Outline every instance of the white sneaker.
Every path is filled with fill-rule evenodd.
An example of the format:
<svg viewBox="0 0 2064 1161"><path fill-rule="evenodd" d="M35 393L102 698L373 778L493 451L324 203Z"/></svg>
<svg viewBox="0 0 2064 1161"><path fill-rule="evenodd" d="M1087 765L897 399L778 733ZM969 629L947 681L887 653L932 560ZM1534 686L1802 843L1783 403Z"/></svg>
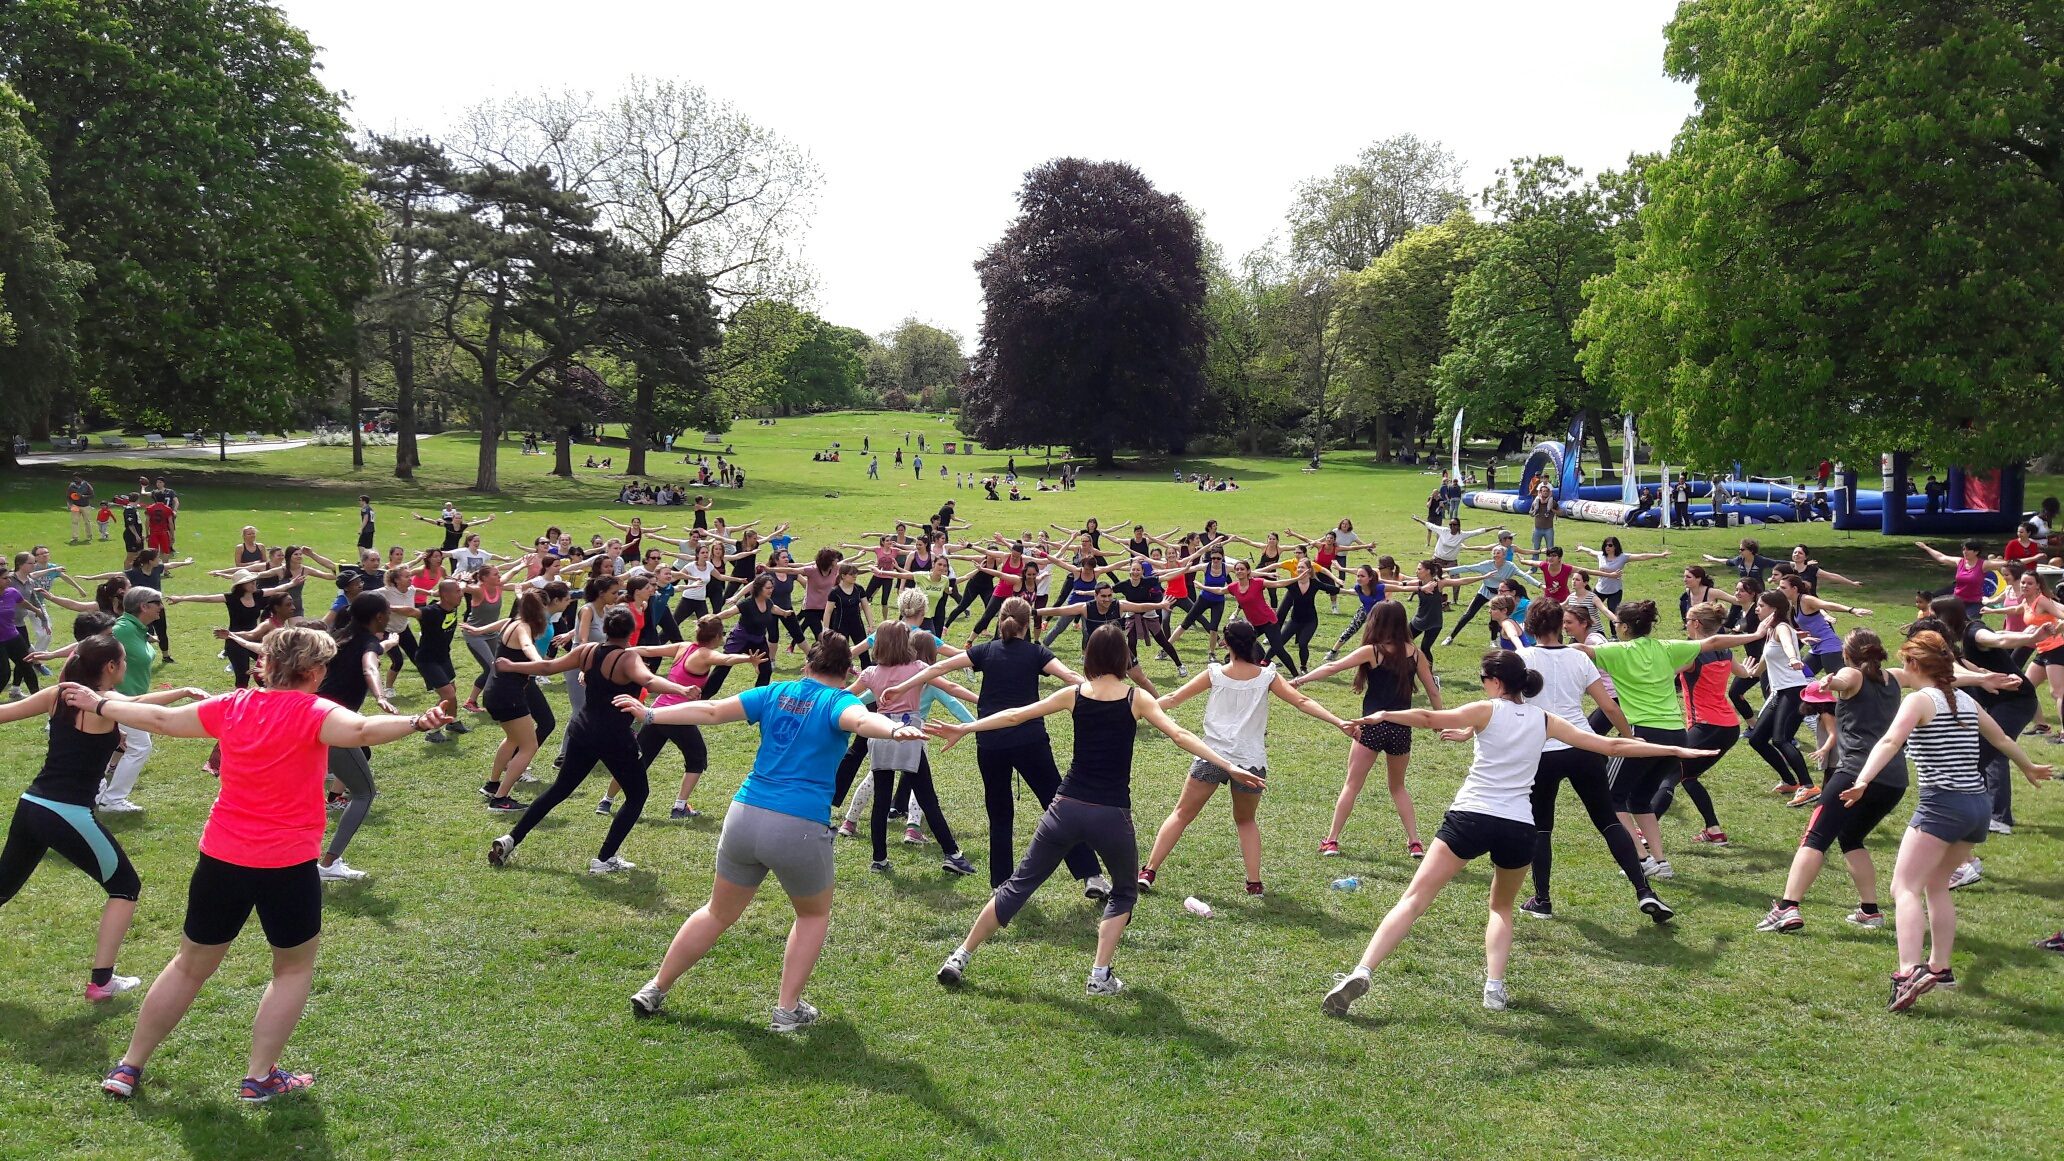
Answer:
<svg viewBox="0 0 2064 1161"><path fill-rule="evenodd" d="M1110 895L1112 887L1111 879L1101 874L1097 874L1090 877L1084 881L1084 887L1083 892L1086 899L1101 900L1106 898Z"/></svg>
<svg viewBox="0 0 2064 1161"><path fill-rule="evenodd" d="M101 813L119 814L141 812L144 808L125 798L105 800L99 804L98 809Z"/></svg>
<svg viewBox="0 0 2064 1161"><path fill-rule="evenodd" d="M608 859L592 859L588 867L588 873L592 875L604 875L632 870L637 866L619 856L612 856Z"/></svg>
<svg viewBox="0 0 2064 1161"><path fill-rule="evenodd" d="M957 985L961 982L964 972L972 957L966 950L956 950L944 962L935 975L940 984L950 987Z"/></svg>
<svg viewBox="0 0 2064 1161"><path fill-rule="evenodd" d="M658 1012L665 1002L668 992L660 988L655 977L637 991L630 1000L634 1015L642 1017L654 1015Z"/></svg>
<svg viewBox="0 0 2064 1161"><path fill-rule="evenodd" d="M777 1006L773 1011L768 1030L777 1033L790 1033L799 1031L817 1022L820 1016L820 1011L806 1001L799 999L793 1009L783 1009Z"/></svg>
<svg viewBox="0 0 2064 1161"><path fill-rule="evenodd" d="M1370 986L1370 976L1359 972L1349 972L1337 977L1333 988L1327 992L1322 1002L1322 1010L1325 1014L1335 1016L1346 1016L1351 1004L1367 992Z"/></svg>
<svg viewBox="0 0 2064 1161"><path fill-rule="evenodd" d="M1975 857L1956 868L1947 885L1949 889L1955 890L1980 881L1982 877L1982 860Z"/></svg>
<svg viewBox="0 0 2064 1161"><path fill-rule="evenodd" d="M329 865L318 864L319 879L326 881L355 881L367 878L369 873L350 867L341 857Z"/></svg>
<svg viewBox="0 0 2064 1161"><path fill-rule="evenodd" d="M1997 820L1993 820L1988 823L1988 831L1993 834L2010 835L2014 832L2011 825Z"/></svg>
<svg viewBox="0 0 2064 1161"><path fill-rule="evenodd" d="M1484 986L1482 1003L1484 1008L1495 1011L1503 1011L1508 1008L1509 1000L1503 981L1489 981Z"/></svg>
<svg viewBox="0 0 2064 1161"><path fill-rule="evenodd" d="M1086 981L1085 990L1087 995L1098 996L1113 996L1123 992L1124 984L1115 974L1107 972L1100 979L1093 971Z"/></svg>
<svg viewBox="0 0 2064 1161"><path fill-rule="evenodd" d="M87 984L85 992L87 999L92 1002L103 1002L139 987L142 981L137 977L117 975L112 975L107 985Z"/></svg>

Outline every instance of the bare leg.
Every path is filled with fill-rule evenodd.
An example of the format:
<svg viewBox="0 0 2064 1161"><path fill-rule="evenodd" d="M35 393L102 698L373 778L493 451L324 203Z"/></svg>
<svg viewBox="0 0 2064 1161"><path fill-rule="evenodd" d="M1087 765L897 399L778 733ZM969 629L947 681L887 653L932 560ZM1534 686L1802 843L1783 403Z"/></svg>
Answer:
<svg viewBox="0 0 2064 1161"><path fill-rule="evenodd" d="M791 896L791 903L796 915L785 948L778 1003L782 1009L793 1009L801 997L804 987L818 960L827 937L833 889L828 888L816 895L803 897Z"/></svg>
<svg viewBox="0 0 2064 1161"><path fill-rule="evenodd" d="M1859 902L1876 905L1878 901L1877 878L1873 862L1868 851L1862 848L1845 853L1845 860L1857 891Z"/></svg>
<svg viewBox="0 0 2064 1161"><path fill-rule="evenodd" d="M1400 755L1385 754L1385 760L1390 794L1409 843L1416 843L1420 841L1416 825L1416 811L1405 781L1410 762L1410 754Z"/></svg>
<svg viewBox="0 0 2064 1161"><path fill-rule="evenodd" d="M1130 667L1128 675L1133 682L1148 692L1150 696L1158 698L1159 694L1155 686L1138 663L1134 662Z"/></svg>
<svg viewBox="0 0 2064 1161"><path fill-rule="evenodd" d="M182 1019L201 988L218 968L230 944L210 945L195 944L182 936L179 949L172 960L151 984L139 1012L135 1031L121 1062L142 1069L165 1038Z"/></svg>
<svg viewBox="0 0 2064 1161"><path fill-rule="evenodd" d="M1513 936L1512 915L1514 901L1530 868L1494 868L1485 940L1487 980L1504 980Z"/></svg>
<svg viewBox="0 0 2064 1161"><path fill-rule="evenodd" d="M1231 794L1232 813L1245 870L1246 880L1258 883L1261 879L1261 843L1256 815L1261 795L1236 793Z"/></svg>
<svg viewBox="0 0 2064 1161"><path fill-rule="evenodd" d="M1662 849L1658 816L1652 813L1633 815L1646 841L1649 856L1659 861L1666 859Z"/></svg>
<svg viewBox="0 0 2064 1161"><path fill-rule="evenodd" d="M128 931L137 905L135 900L110 898L106 903L99 923L93 967L112 969L116 964L120 949Z"/></svg>
<svg viewBox="0 0 2064 1161"><path fill-rule="evenodd" d="M287 1041L303 1015L312 984L312 976L320 940L319 935L295 947L273 950L273 978L264 991L253 1025L252 1045L246 1076L261 1079L276 1067Z"/></svg>
<svg viewBox="0 0 2064 1161"><path fill-rule="evenodd" d="M1328 836L1329 841L1338 842L1344 826L1365 783L1367 775L1376 758L1376 752L1356 742L1351 742L1344 783L1336 802L1331 830Z"/></svg>
<svg viewBox="0 0 2064 1161"><path fill-rule="evenodd" d="M1445 842L1437 838L1404 893L1379 924L1360 962L1360 966L1372 970L1400 944L1418 918L1425 912L1443 887L1467 865L1451 851Z"/></svg>
<svg viewBox="0 0 2064 1161"><path fill-rule="evenodd" d="M964 947L971 951L977 949L1000 929L1001 925L997 919L993 897L984 907L963 943Z"/></svg>
<svg viewBox="0 0 2064 1161"><path fill-rule="evenodd" d="M1158 831L1145 866L1149 869L1158 870L1190 823L1194 820L1216 790L1217 784L1185 777L1185 783L1178 802Z"/></svg>
<svg viewBox="0 0 2064 1161"><path fill-rule="evenodd" d="M1939 839L1909 827L1903 837L1893 873L1894 924L1899 961L1897 965L1900 971L1923 961L1923 943L1927 920L1924 909L1929 882L1941 868L1944 853L1951 846Z"/></svg>
<svg viewBox="0 0 2064 1161"><path fill-rule="evenodd" d="M678 979L707 953L721 935L735 923L757 892L757 887L745 887L717 877L714 881L711 899L685 921L670 944L656 977L661 990L670 990Z"/></svg>
<svg viewBox="0 0 2064 1161"><path fill-rule="evenodd" d="M1970 857L1973 847L1970 843L1955 843L1948 846L1925 884L1930 938L1930 947L1927 961L1932 971L1941 971L1949 968L1956 930L1956 914L1952 895L1948 888L1948 880L1953 871Z"/></svg>
<svg viewBox="0 0 2064 1161"><path fill-rule="evenodd" d="M1102 919L1099 925L1094 967L1108 969L1114 960L1117 947L1130 919L1130 915L1119 915Z"/></svg>
<svg viewBox="0 0 2064 1161"><path fill-rule="evenodd" d="M1781 898L1803 900L1815 881L1825 862L1825 852L1802 845L1795 852ZM1864 859L1868 866L1868 855Z"/></svg>
<svg viewBox="0 0 2064 1161"><path fill-rule="evenodd" d="M534 718L526 716L503 724L507 735L505 744L514 743L507 761L498 772L497 796L507 798L539 749Z"/></svg>

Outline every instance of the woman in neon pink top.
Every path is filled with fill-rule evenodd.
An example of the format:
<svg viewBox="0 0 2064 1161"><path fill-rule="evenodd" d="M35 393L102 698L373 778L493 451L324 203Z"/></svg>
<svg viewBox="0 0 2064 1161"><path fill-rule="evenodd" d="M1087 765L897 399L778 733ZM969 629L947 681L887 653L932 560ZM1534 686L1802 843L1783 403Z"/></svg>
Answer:
<svg viewBox="0 0 2064 1161"><path fill-rule="evenodd" d="M2009 562L2003 558L1989 557L1981 541L1970 539L1963 542L1959 557L1952 558L1923 542L1915 542L1928 556L1939 564L1952 566L1955 570L1951 593L1965 605L1966 617L1975 622L1982 617L1985 596L1984 583L1987 573L1996 569L2004 569Z"/></svg>
<svg viewBox="0 0 2064 1161"><path fill-rule="evenodd" d="M277 1061L307 1002L319 939L322 890L316 867L326 818L323 789L330 748L377 745L449 723L440 707L416 716L363 717L314 695L336 650L328 632L296 626L274 631L265 641L265 688L241 689L180 710L109 698L86 686L70 682L60 687L67 704L135 729L173 737L216 738L221 746L219 793L200 838L200 858L193 875L179 951L150 987L124 1058L103 1080L103 1091L122 1098L133 1095L151 1054L180 1021L254 910L274 952L274 976L260 1003L240 1099L254 1104L307 1088L314 1077L279 1069Z"/></svg>

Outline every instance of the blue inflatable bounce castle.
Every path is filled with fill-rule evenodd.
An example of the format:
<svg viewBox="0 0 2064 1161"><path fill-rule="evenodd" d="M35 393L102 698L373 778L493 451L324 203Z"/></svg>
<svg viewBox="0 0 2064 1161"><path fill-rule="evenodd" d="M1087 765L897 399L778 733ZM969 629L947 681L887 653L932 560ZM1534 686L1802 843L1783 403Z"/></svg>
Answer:
<svg viewBox="0 0 2064 1161"><path fill-rule="evenodd" d="M1965 535L2013 536L2022 518L2025 495L2025 471L2020 465L1983 471L1952 466L1934 503L1911 483L1909 453L1898 452L1881 455L1879 490L1859 490L1856 472L1844 469L1833 497L1834 525L1837 529L1879 531L1888 536Z"/></svg>

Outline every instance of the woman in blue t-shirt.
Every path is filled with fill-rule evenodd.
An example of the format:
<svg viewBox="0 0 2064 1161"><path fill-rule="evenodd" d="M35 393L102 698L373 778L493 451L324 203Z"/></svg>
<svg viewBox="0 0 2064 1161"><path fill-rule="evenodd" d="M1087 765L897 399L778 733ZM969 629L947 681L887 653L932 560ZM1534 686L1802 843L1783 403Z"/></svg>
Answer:
<svg viewBox="0 0 2064 1161"><path fill-rule="evenodd" d="M871 738L921 742L926 735L918 726L902 726L866 708L843 688L851 665L851 647L843 635L827 631L810 649L803 678L758 687L719 702L698 701L654 709L625 694L614 703L646 724L703 726L744 721L760 727L760 741L753 765L727 813L718 846L711 900L686 920L671 943L658 973L631 998L634 1015L655 1015L676 980L703 957L746 908L771 870L789 896L796 917L788 938L778 999L769 1028L776 1032L794 1032L815 1022L819 1012L800 997L827 936L833 889L833 831L829 824L834 776L850 732Z"/></svg>

